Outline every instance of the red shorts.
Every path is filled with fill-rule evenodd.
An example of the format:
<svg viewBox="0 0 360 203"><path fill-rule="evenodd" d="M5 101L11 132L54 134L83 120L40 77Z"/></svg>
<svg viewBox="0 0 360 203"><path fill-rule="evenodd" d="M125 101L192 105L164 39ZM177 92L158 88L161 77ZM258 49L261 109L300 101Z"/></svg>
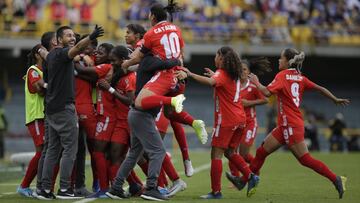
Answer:
<svg viewBox="0 0 360 203"><path fill-rule="evenodd" d="M211 143L213 147L217 147L226 149L229 148L236 148L240 143L242 133L244 129L243 125L236 125L238 126L228 127L215 127L213 130L212 139L212 143Z"/></svg>
<svg viewBox="0 0 360 203"><path fill-rule="evenodd" d="M241 137L240 144L241 144L245 145L249 147L252 146L255 140L256 136L257 128L258 128L256 119L255 121L250 122L246 125L242 135Z"/></svg>
<svg viewBox="0 0 360 203"><path fill-rule="evenodd" d="M163 112L163 107L155 119L156 125L157 128L160 133L166 134L167 132L168 127L170 122L169 119L166 118Z"/></svg>
<svg viewBox="0 0 360 203"><path fill-rule="evenodd" d="M175 69L177 68L172 68L172 69L160 71L155 74L145 85L144 88L149 90L153 92L157 95L166 95L172 91L175 90L178 80L175 76Z"/></svg>
<svg viewBox="0 0 360 203"><path fill-rule="evenodd" d="M33 139L34 145L37 147L43 144L44 142L44 133L45 129L44 124L44 120L42 119L38 119L36 120L31 122L26 125L29 131L29 132Z"/></svg>
<svg viewBox="0 0 360 203"><path fill-rule="evenodd" d="M95 139L101 141L105 141L110 142L111 138L112 135L115 127L116 121L114 116L110 116L98 115L97 118L97 123L95 135Z"/></svg>
<svg viewBox="0 0 360 203"><path fill-rule="evenodd" d="M304 127L299 127L281 126L277 126L271 133L273 137L274 137L282 144L286 144L289 146L299 143L303 141L304 141L304 135L305 131Z"/></svg>
<svg viewBox="0 0 360 203"><path fill-rule="evenodd" d="M93 104L82 104L80 105L76 105L76 108L79 119L79 123L80 127L84 129L88 138L90 139L94 139L96 130L97 122L96 112L94 108Z"/></svg>
<svg viewBox="0 0 360 203"><path fill-rule="evenodd" d="M118 143L126 145L129 145L130 143L130 132L128 124L128 121L125 119L121 120L116 120L116 122L114 130L110 140L113 143Z"/></svg>

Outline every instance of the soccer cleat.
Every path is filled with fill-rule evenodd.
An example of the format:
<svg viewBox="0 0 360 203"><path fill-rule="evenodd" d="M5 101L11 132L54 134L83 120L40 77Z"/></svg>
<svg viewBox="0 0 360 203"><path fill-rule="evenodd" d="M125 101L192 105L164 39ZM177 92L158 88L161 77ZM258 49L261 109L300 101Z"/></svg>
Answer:
<svg viewBox="0 0 360 203"><path fill-rule="evenodd" d="M334 185L339 194L339 199L342 199L343 195L346 190L346 184L347 178L343 176L337 176L336 178L336 182L335 180Z"/></svg>
<svg viewBox="0 0 360 203"><path fill-rule="evenodd" d="M251 175L250 173L250 177L248 181L247 193L247 197L251 197L254 193L255 194L257 186L258 186L260 180L259 176L256 175L252 173Z"/></svg>
<svg viewBox="0 0 360 203"><path fill-rule="evenodd" d="M65 200L80 199L85 197L83 197L75 196L75 195L72 189L70 188L68 189L64 191L63 191L60 189L59 189L56 197L59 199Z"/></svg>
<svg viewBox="0 0 360 203"><path fill-rule="evenodd" d="M79 188L75 189L74 193L76 197L86 197L91 195L94 194L90 192L85 188L87 187L81 187L83 188Z"/></svg>
<svg viewBox="0 0 360 203"><path fill-rule="evenodd" d="M140 196L143 192L144 188L140 185L136 183L132 183L134 184L130 184L129 189L129 194L132 196Z"/></svg>
<svg viewBox="0 0 360 203"><path fill-rule="evenodd" d="M194 170L192 164L190 160L185 160L184 163L185 170L185 174L187 177L191 177L194 173Z"/></svg>
<svg viewBox="0 0 360 203"><path fill-rule="evenodd" d="M187 187L187 185L183 180L179 179L175 181L174 181L172 186L169 190L169 192L167 196L167 197L171 197L175 195L177 193L186 189Z"/></svg>
<svg viewBox="0 0 360 203"><path fill-rule="evenodd" d="M17 189L17 193L25 197L33 197L32 194L33 196L33 192L29 187L25 188L22 188L20 185Z"/></svg>
<svg viewBox="0 0 360 203"><path fill-rule="evenodd" d="M186 99L184 95L182 94L178 95L176 97L172 97L171 100L171 105L176 109L174 110L178 113L182 112L183 108L183 104L182 104L185 99Z"/></svg>
<svg viewBox="0 0 360 203"><path fill-rule="evenodd" d="M123 199L128 198L128 195L126 195L124 190L120 189L122 190L115 190L111 188L108 192L105 193L109 198L114 199Z"/></svg>
<svg viewBox="0 0 360 203"><path fill-rule="evenodd" d="M199 196L202 198L205 199L222 199L222 194L221 192L217 192L215 193L211 192L206 195Z"/></svg>
<svg viewBox="0 0 360 203"><path fill-rule="evenodd" d="M230 173L231 172L226 172L226 176L229 181L240 191L246 186L246 182L243 182L240 177L235 176Z"/></svg>
<svg viewBox="0 0 360 203"><path fill-rule="evenodd" d="M205 124L204 121L200 120L194 120L192 124L193 129L194 129L196 134L198 137L198 138L202 144L205 144L207 142L208 138L208 134L205 128Z"/></svg>
<svg viewBox="0 0 360 203"><path fill-rule="evenodd" d="M37 195L37 199L42 200L52 200L56 199L56 197L51 191L47 193L45 190L41 190Z"/></svg>
<svg viewBox="0 0 360 203"><path fill-rule="evenodd" d="M163 195L155 188L147 188L146 190L140 197L146 200L159 201L164 201L169 199L169 198Z"/></svg>
<svg viewBox="0 0 360 203"><path fill-rule="evenodd" d="M102 191L102 190L99 191L91 195L86 197L87 198L108 198L108 196L106 194L107 190Z"/></svg>
<svg viewBox="0 0 360 203"><path fill-rule="evenodd" d="M158 188L157 188L162 195L167 196L169 192L169 191L166 187L162 187L158 186Z"/></svg>

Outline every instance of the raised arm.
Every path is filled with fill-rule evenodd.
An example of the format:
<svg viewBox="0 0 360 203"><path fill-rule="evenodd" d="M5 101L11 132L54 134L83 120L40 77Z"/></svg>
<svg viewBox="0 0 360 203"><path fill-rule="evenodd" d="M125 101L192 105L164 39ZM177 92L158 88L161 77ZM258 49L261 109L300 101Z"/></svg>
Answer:
<svg viewBox="0 0 360 203"><path fill-rule="evenodd" d="M333 101L336 105L340 105L345 106L350 104L350 100L349 99L339 98L338 98L334 95L327 89L326 88L316 84L314 88L314 89L318 90L321 94Z"/></svg>
<svg viewBox="0 0 360 203"><path fill-rule="evenodd" d="M123 62L121 67L125 69L128 69L129 67L140 63L141 59L145 56L144 55L140 50L141 49L136 49L131 55L131 59L127 60Z"/></svg>
<svg viewBox="0 0 360 203"><path fill-rule="evenodd" d="M98 27L98 25L96 25L93 32L87 37L78 42L76 45L69 50L68 55L69 58L72 59L79 54L90 44L92 40L94 40L99 37L103 36L104 32L104 30L102 27Z"/></svg>
<svg viewBox="0 0 360 203"><path fill-rule="evenodd" d="M210 86L214 86L216 83L215 79L211 78L212 77L207 77L195 74L188 70L189 69L184 68L183 70L187 73L188 77L189 77L202 84ZM209 71L206 71L205 76L207 73Z"/></svg>
<svg viewBox="0 0 360 203"><path fill-rule="evenodd" d="M254 83L262 94L267 97L270 97L272 94L267 88L266 86L262 85L259 81L258 77L254 74L252 72L249 76L249 80Z"/></svg>

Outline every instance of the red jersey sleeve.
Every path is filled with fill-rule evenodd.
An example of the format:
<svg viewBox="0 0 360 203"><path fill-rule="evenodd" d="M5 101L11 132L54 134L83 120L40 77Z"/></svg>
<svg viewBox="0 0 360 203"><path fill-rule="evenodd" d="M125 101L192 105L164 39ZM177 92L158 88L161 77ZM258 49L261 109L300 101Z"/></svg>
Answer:
<svg viewBox="0 0 360 203"><path fill-rule="evenodd" d="M257 100L258 99L264 99L265 97L259 90L258 88L254 88L254 94Z"/></svg>
<svg viewBox="0 0 360 203"><path fill-rule="evenodd" d="M275 78L273 80L267 87L268 90L272 93L276 94L283 88L281 74L277 74Z"/></svg>
<svg viewBox="0 0 360 203"><path fill-rule="evenodd" d="M125 90L126 92L135 91L136 89L136 78L134 73L131 73L127 79L126 77L125 84L126 82Z"/></svg>
<svg viewBox="0 0 360 203"><path fill-rule="evenodd" d="M40 80L41 78L40 74L36 71L36 70L33 69L29 70L28 77L28 81L30 85L32 85L36 82Z"/></svg>
<svg viewBox="0 0 360 203"><path fill-rule="evenodd" d="M149 32L148 32L144 35L143 40L143 47L145 47L145 48L150 50L152 48L151 43L150 37L151 37Z"/></svg>
<svg viewBox="0 0 360 203"><path fill-rule="evenodd" d="M95 66L95 70L99 78L104 78L107 74L111 68L111 64L100 64L102 65Z"/></svg>
<svg viewBox="0 0 360 203"><path fill-rule="evenodd" d="M224 72L220 70L217 70L213 76L211 78L215 80L216 84L215 82L215 87L217 87L224 86L225 84Z"/></svg>
<svg viewBox="0 0 360 203"><path fill-rule="evenodd" d="M307 78L308 77L303 76L304 80L302 81L304 81L304 85L305 89L314 89L316 85L316 84Z"/></svg>

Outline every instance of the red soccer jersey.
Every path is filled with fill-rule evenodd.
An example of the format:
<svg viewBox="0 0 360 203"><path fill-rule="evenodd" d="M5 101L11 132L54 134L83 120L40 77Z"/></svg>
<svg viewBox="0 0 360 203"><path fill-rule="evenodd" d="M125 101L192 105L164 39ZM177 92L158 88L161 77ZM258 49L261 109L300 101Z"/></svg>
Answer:
<svg viewBox="0 0 360 203"><path fill-rule="evenodd" d="M135 46L134 49L139 48L141 48L142 47L144 43L144 39L142 39L138 41Z"/></svg>
<svg viewBox="0 0 360 203"><path fill-rule="evenodd" d="M84 80L77 77L75 77L75 103L76 105L85 104L92 104L92 86L89 82Z"/></svg>
<svg viewBox="0 0 360 203"><path fill-rule="evenodd" d="M29 92L34 94L35 92L36 94L36 89L33 85L33 84L41 79L41 78L40 74L34 69L32 67L30 71L29 69L28 76L28 85L27 83L29 91ZM42 69L40 68L39 68L40 70Z"/></svg>
<svg viewBox="0 0 360 203"><path fill-rule="evenodd" d="M215 73L212 77L216 82L214 95L215 99L215 125L223 127L230 127L235 126L241 124L245 124L246 118L243 106L241 102L240 95L240 80L235 81L231 79L227 73L222 69L217 69Z"/></svg>
<svg viewBox="0 0 360 203"><path fill-rule="evenodd" d="M246 85L245 86L241 88L241 99L245 99L250 101L264 98L264 95L259 91L255 85L249 81L248 81ZM246 116L246 122L249 123L256 120L256 115L255 106L251 106L253 107L246 107L244 108Z"/></svg>
<svg viewBox="0 0 360 203"><path fill-rule="evenodd" d="M123 95L126 96L126 93L131 91L135 91L136 87L136 76L134 72L130 72L130 73L122 77L117 84L116 89L118 91ZM129 108L130 107L126 105L121 102L120 100L116 99L115 98L116 102L116 109L115 107L116 115L117 119L127 119Z"/></svg>
<svg viewBox="0 0 360 203"><path fill-rule="evenodd" d="M300 127L304 125L303 119L299 107L302 100L303 93L307 89L312 89L316 85L307 78L299 73L294 69L287 69L281 71L277 74L275 78L267 87L270 92L277 95L278 105L278 125L283 126Z"/></svg>
<svg viewBox="0 0 360 203"><path fill-rule="evenodd" d="M106 90L102 90L101 88L97 87L97 113L100 115L104 115L108 116L109 115L113 115L115 106L114 102L114 98L112 94ZM108 77L108 76L112 74L112 68L111 64L103 64L96 66L95 69L99 79L103 79Z"/></svg>
<svg viewBox="0 0 360 203"><path fill-rule="evenodd" d="M181 53L181 50L184 46L184 42L181 34L181 30L175 25L171 23L166 21L162 21L157 24L147 31L143 38L144 42L143 46L147 49L151 51L154 56L157 56L164 60L164 59L179 58Z"/></svg>

